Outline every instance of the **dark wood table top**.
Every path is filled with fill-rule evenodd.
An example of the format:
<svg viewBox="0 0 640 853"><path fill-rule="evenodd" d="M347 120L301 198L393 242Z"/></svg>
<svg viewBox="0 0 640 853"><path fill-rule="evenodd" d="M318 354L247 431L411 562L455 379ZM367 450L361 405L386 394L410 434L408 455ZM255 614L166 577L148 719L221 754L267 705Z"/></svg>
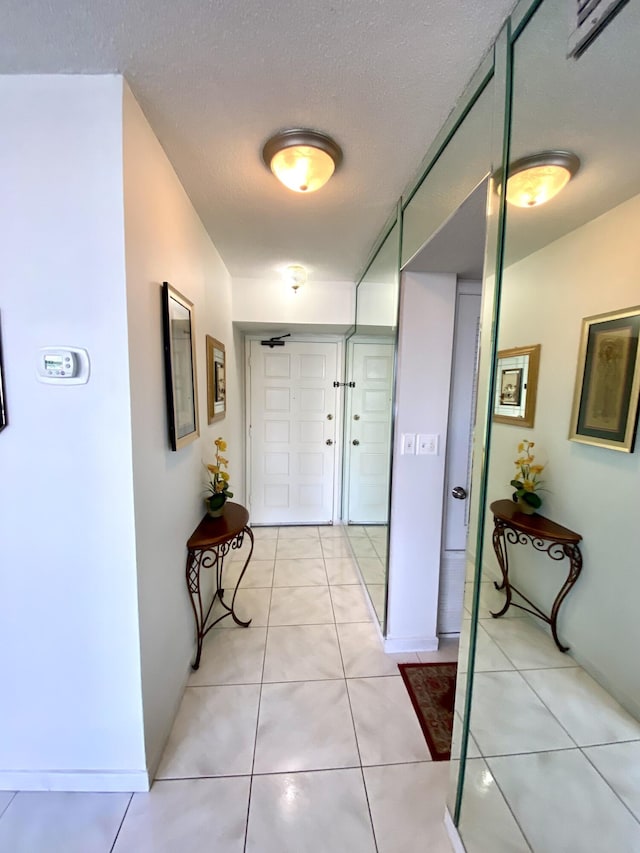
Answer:
<svg viewBox="0 0 640 853"><path fill-rule="evenodd" d="M516 503L511 500L503 499L492 503L489 508L495 517L512 526L526 534L545 540L552 540L562 544L576 544L582 540L581 535L539 514L529 515L520 512Z"/></svg>
<svg viewBox="0 0 640 853"><path fill-rule="evenodd" d="M190 537L187 543L187 548L191 550L203 550L223 543L235 537L247 526L249 519L249 514L247 509L239 504L227 501L224 513L221 517L215 519L206 514Z"/></svg>

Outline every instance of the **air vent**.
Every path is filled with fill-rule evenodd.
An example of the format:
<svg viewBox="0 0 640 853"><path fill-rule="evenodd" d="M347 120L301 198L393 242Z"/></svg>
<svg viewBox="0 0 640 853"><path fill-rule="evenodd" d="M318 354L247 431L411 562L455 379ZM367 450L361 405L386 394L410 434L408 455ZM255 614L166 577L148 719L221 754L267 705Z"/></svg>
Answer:
<svg viewBox="0 0 640 853"><path fill-rule="evenodd" d="M568 50L568 55L577 58L581 55L628 0L569 0L571 33L569 37Z"/></svg>

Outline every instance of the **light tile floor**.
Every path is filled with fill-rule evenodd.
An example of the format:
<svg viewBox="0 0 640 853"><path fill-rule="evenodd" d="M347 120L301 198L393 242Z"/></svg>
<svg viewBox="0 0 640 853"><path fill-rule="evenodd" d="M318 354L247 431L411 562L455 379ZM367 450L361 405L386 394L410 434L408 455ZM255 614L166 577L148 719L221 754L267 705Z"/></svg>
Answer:
<svg viewBox="0 0 640 853"><path fill-rule="evenodd" d="M481 582L478 636L470 729L472 734L462 806L460 832L468 853L609 853L638 853L640 849L640 723L632 717L578 665L574 658L559 651L543 625L515 607L495 621L487 611L500 609L505 597L488 581ZM463 707L460 702L466 681L469 623L466 619L462 634L460 671L458 679L457 708ZM470 617L471 595L468 589L464 601Z"/></svg>
<svg viewBox="0 0 640 853"><path fill-rule="evenodd" d="M443 822L450 764L432 761L396 665L400 661L457 660L457 642L447 640L438 653L385 655L356 571L351 542L375 571L367 529L332 527L255 528L256 550L235 602L240 615L254 620L246 630L226 620L206 638L200 670L192 673L151 793L114 794L0 793L0 853L189 853L196 850L233 853L451 853ZM236 551L225 569L225 586L232 586L239 576L244 554ZM602 766L616 763L603 754Z"/></svg>

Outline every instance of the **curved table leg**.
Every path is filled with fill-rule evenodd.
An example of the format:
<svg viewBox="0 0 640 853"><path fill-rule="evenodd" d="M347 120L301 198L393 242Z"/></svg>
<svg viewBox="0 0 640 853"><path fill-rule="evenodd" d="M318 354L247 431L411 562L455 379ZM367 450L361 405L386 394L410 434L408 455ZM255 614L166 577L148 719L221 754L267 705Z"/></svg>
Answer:
<svg viewBox="0 0 640 853"><path fill-rule="evenodd" d="M490 611L493 618L497 618L503 615L510 607L512 596L509 580L509 572L508 557L504 532L504 527L497 518L495 519L492 539L494 550L503 578L501 585L494 581L494 587L498 590L505 589L506 600L502 609L497 612Z"/></svg>
<svg viewBox="0 0 640 853"><path fill-rule="evenodd" d="M565 556L569 559L570 565L568 576L555 599L553 604L549 621L553 637L558 648L563 652L569 651L569 647L561 644L558 637L557 630L557 617L562 603L577 580L582 570L582 557L580 549L577 545L564 545L563 549Z"/></svg>
<svg viewBox="0 0 640 853"><path fill-rule="evenodd" d="M248 535L251 543L250 550L240 574L233 594L230 611L233 619L239 626L248 627L253 619L249 619L246 623L240 620L235 613L234 604L235 606L235 600L240 584L245 573L253 553L254 545L254 537L250 527L245 527L242 533Z"/></svg>
<svg viewBox="0 0 640 853"><path fill-rule="evenodd" d="M210 607L205 615L200 588L200 571L204 552L189 550L186 563L186 582L194 615L196 630L196 656L192 668L196 671L199 667L202 650L202 646L204 635L203 628L211 608Z"/></svg>

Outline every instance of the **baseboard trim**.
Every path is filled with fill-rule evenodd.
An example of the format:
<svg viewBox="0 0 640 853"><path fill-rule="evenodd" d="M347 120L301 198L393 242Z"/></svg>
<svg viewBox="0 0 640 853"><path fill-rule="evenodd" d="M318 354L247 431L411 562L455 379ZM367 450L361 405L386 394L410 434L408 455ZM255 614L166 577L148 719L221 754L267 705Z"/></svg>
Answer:
<svg viewBox="0 0 640 853"><path fill-rule="evenodd" d="M437 651L439 647L439 638L436 636L432 637L394 638L384 638L384 652L389 653L429 652Z"/></svg>
<svg viewBox="0 0 640 853"><path fill-rule="evenodd" d="M150 790L150 779L148 771L0 771L0 790L11 791L49 791L72 792L146 792Z"/></svg>
<svg viewBox="0 0 640 853"><path fill-rule="evenodd" d="M456 826L455 826L448 808L446 807L444 821L445 827L455 853L465 853L465 849Z"/></svg>

